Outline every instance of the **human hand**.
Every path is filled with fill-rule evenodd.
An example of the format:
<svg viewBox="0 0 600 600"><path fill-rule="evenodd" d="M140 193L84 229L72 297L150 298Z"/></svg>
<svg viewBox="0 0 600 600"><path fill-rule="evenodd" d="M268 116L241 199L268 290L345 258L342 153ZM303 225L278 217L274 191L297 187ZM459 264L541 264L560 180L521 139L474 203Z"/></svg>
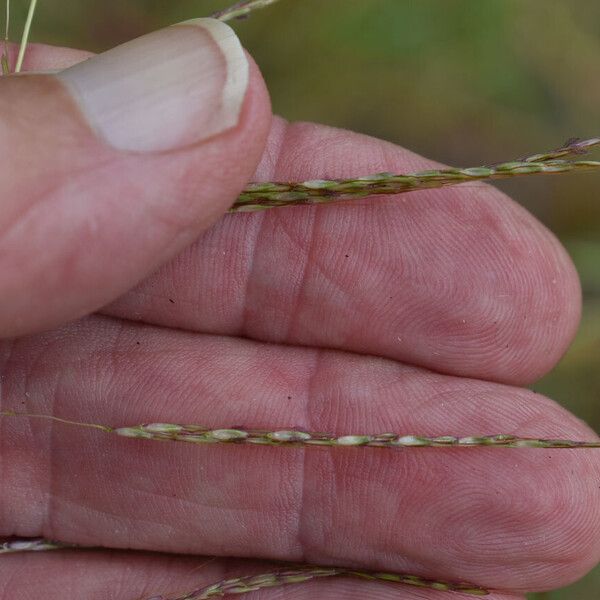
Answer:
<svg viewBox="0 0 600 600"><path fill-rule="evenodd" d="M579 319L579 286L573 267L554 237L521 208L493 188L477 185L325 207L298 207L219 219L255 171L256 180L298 180L425 168L433 163L385 142L321 126L271 120L267 94L253 65L238 124L202 142L201 114L182 131L172 124L140 140L121 137L140 131L135 120L150 107L117 102L124 83L103 96L118 127L94 134L63 85L50 75L0 79L4 199L0 245L0 307L2 407L114 425L159 421L262 428L298 427L344 433L395 431L430 435L496 433L587 439L591 431L555 403L518 387L533 382L556 364L572 337ZM202 447L133 441L41 422L14 419L2 421L0 526L2 536L42 536L88 546L222 557L217 560L104 550L0 557L0 600L95 598L131 600L163 593L170 597L226 577L272 569L272 564L246 565L227 557L346 565L468 581L494 589L493 600L520 598L525 590L554 588L579 577L600 558L600 463L595 452L484 449L402 451ZM161 107L163 80L179 68L188 74L184 89L163 114L184 114L185 97L201 96L204 63L193 58L198 46L223 65L206 35L189 27L143 48L134 65L120 58L113 67L158 83L145 96ZM438 598L440 593L375 583L338 580L262 592L264 598ZM76 52L37 46L29 56L31 70L57 69L85 57ZM184 136L184 148L159 146L177 131ZM174 41L182 63L166 63ZM119 79L98 77L85 77L86 86ZM148 65L168 66L153 76Z"/></svg>

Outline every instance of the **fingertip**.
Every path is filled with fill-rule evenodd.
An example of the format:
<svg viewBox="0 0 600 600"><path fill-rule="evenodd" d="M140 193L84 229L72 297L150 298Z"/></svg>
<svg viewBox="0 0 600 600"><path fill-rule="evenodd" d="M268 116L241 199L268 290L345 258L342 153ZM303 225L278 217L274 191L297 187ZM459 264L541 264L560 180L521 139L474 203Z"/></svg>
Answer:
<svg viewBox="0 0 600 600"><path fill-rule="evenodd" d="M437 319L434 314L426 328L434 345L438 339L447 356L448 367L440 369L448 372L516 385L532 384L553 369L568 349L577 332L581 316L582 296L578 273L569 255L556 236L525 209L497 189L486 187L454 189L449 196L456 199L454 207L450 204L450 220L461 203L464 217L454 214L462 223L456 229L470 229L449 242L447 254L442 262L459 278L447 295L448 305Z"/></svg>

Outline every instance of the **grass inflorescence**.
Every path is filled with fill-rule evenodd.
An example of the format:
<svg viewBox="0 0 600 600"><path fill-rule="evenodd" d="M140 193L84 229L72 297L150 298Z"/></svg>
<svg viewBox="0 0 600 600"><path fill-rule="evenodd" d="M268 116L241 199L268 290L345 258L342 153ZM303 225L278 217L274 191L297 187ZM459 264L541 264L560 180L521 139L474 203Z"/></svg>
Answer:
<svg viewBox="0 0 600 600"><path fill-rule="evenodd" d="M287 447L300 447L321 446L342 448L363 447L393 449L404 448L467 448L480 447L566 449L583 448L600 448L600 442L518 437L505 434L469 436L460 437L449 435L431 437L419 435L396 433L336 435L303 431L295 429L287 429L271 431L230 429L210 429L193 425L184 425L156 423L152 424L112 429L111 433L126 437L159 441L176 441L203 445L208 444L240 444Z"/></svg>
<svg viewBox="0 0 600 600"><path fill-rule="evenodd" d="M213 17L225 21L236 19L242 19L247 17L253 11L267 7L279 1L280 0L243 0L230 7L216 12L211 15Z"/></svg>
<svg viewBox="0 0 600 600"><path fill-rule="evenodd" d="M495 165L464 168L454 168L424 171L407 174L382 173L349 179L317 180L298 183L280 182L253 183L245 189L231 208L229 212L254 212L276 207L318 204L327 204L338 201L351 200L380 195L393 195L478 181L513 178L537 174L560 174L596 170L600 170L600 161L586 160L572 160L570 157L587 153L591 148L600 145L600 138L593 138L586 140L570 140L562 147L553 151Z"/></svg>
<svg viewBox="0 0 600 600"><path fill-rule="evenodd" d="M456 583L431 580L412 575L364 571L340 568L330 568L306 565L302 567L263 574L226 580L200 588L177 598L172 600L206 600L231 594L243 594L264 589L308 582L317 579L336 577L349 577L367 580L401 584L427 589L451 592L457 592L474 596L484 596L490 594L486 589L466 583Z"/></svg>
<svg viewBox="0 0 600 600"><path fill-rule="evenodd" d="M198 425L187 425L161 422L128 426L112 426L94 423L86 423L45 415L22 413L8 410L0 412L0 417L22 417L52 421L71 426L95 429L104 433L132 439L165 442L182 442L200 445L222 444L291 447L310 447L355 448L359 447L388 449L409 448L472 448L476 447L503 448L582 449L593 449L600 448L600 441L582 441L562 439L524 437L508 434L458 436L450 435L435 436L417 435L409 433L349 434L340 435L328 433L311 432L290 428L268 430L229 428L211 428Z"/></svg>

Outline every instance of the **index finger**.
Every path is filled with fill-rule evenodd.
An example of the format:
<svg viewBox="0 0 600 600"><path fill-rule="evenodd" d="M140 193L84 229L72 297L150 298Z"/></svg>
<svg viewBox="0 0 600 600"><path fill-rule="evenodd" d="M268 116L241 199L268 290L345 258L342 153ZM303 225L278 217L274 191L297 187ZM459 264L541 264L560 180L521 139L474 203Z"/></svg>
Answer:
<svg viewBox="0 0 600 600"><path fill-rule="evenodd" d="M578 278L571 261L555 237L530 214L494 187L478 184L404 195L325 206L276 209L257 214L227 216L180 256L107 310L112 315L207 333L243 336L263 341L341 349L386 357L452 374L519 384L534 381L554 366L568 346L579 322L580 294ZM363 135L307 123L290 124L276 119L256 179L289 181L356 176L380 171L409 172L439 165L392 144Z"/></svg>

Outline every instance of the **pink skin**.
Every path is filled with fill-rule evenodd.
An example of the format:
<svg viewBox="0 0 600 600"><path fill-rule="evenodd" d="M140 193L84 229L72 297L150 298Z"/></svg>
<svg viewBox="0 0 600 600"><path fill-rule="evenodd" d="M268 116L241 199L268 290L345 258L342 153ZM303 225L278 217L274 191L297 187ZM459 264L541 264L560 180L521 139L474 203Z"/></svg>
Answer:
<svg viewBox="0 0 600 600"><path fill-rule="evenodd" d="M492 188L479 185L330 207L274 210L263 214L227 216L200 235L216 215L190 228L172 222L172 228L198 240L153 275L95 315L51 331L0 344L3 406L113 425L153 421L274 428L290 426L343 433L366 433L392 430L429 435L499 433L594 440L595 434L554 402L515 386L532 382L555 365L571 340L579 319L579 285L571 263L554 237L521 208ZM273 570L273 564L250 565L226 557L298 561L416 573L426 577L469 581L499 590L492 600L522 599L524 591L560 587L581 576L600 559L600 452L491 449L401 451L201 447L134 441L47 423L12 419L3 421L0 442L0 535L44 536L87 545L197 555L219 555L220 559L117 553L18 555L0 558L0 600L103 598L131 600L168 592L167 597L226 577ZM420 169L433 163L380 140L312 124L289 124L275 117L256 178L293 180ZM436 600L440 593L366 582L324 581L260 593L259 598L355 598ZM85 306L99 306L108 299L67 278L62 281L76 317ZM28 68L38 69L79 60L76 51L34 47ZM264 119L265 100L257 71L237 142L256 118ZM185 156L186 167L170 181L181 195L195 185L195 156ZM135 251L128 226L108 241L124 255ZM98 263L96 275L116 295L125 280L113 283L109 266ZM81 177L91 190L106 183L93 173ZM226 188L221 205L231 202L232 189ZM169 182L150 170L164 190ZM142 262L141 273L159 261ZM201 194L208 199L221 183Z"/></svg>

